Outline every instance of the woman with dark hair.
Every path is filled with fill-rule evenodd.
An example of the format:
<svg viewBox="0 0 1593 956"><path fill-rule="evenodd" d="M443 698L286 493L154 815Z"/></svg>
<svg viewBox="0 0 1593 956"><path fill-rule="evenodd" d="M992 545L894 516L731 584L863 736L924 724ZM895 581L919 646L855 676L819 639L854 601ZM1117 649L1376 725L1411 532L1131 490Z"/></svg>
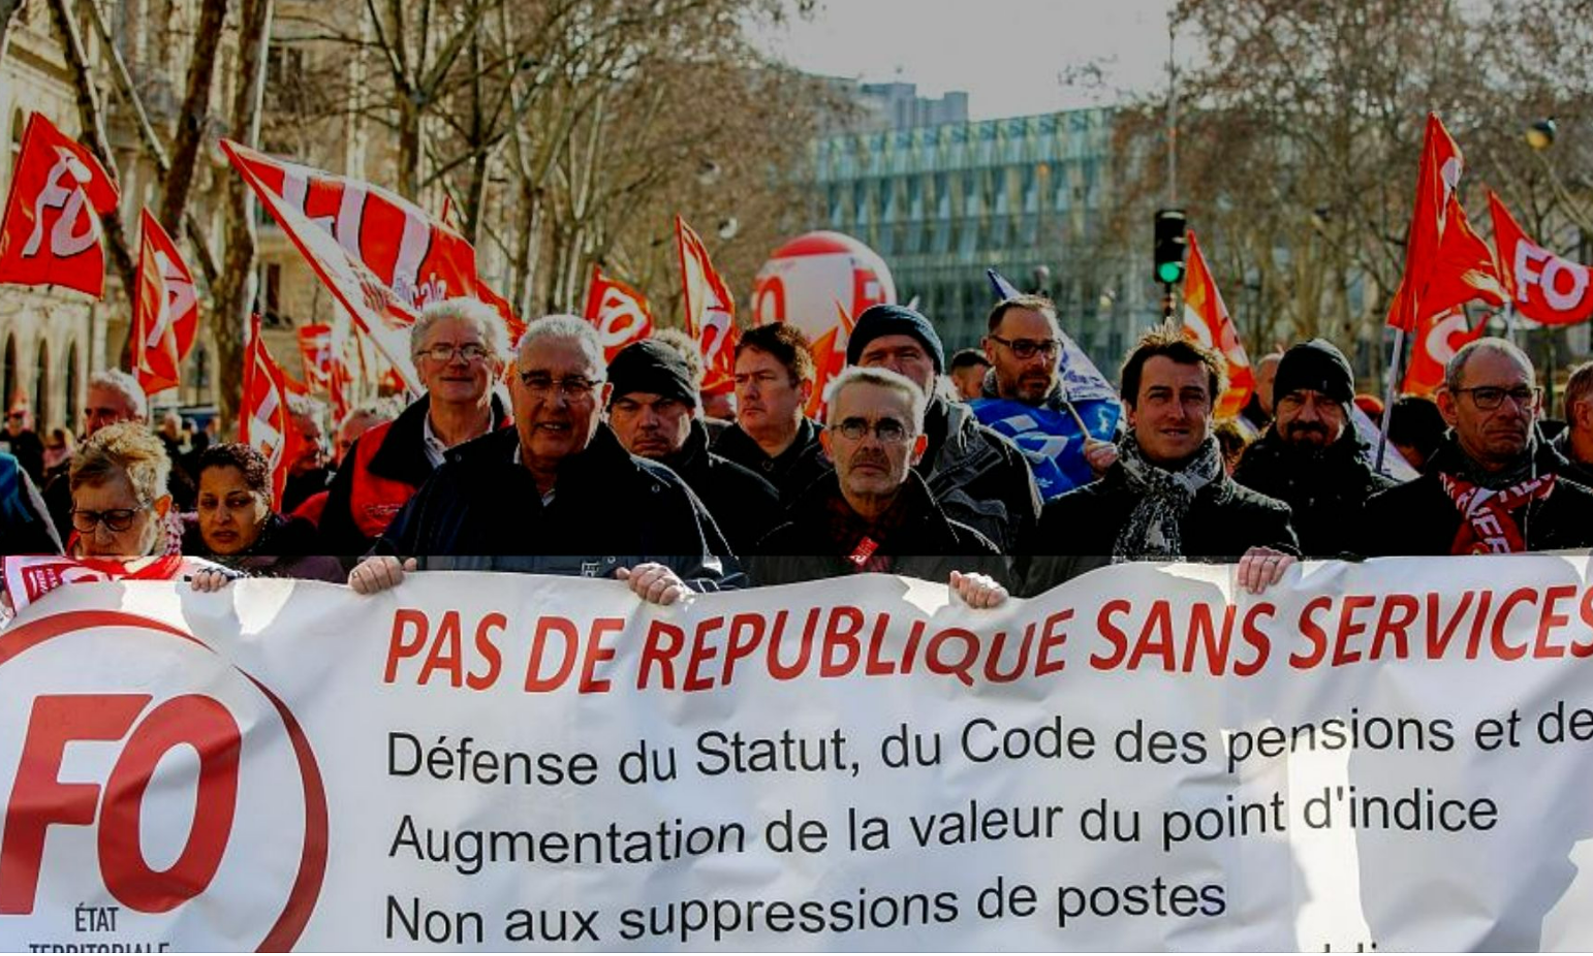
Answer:
<svg viewBox="0 0 1593 956"><path fill-rule="evenodd" d="M317 555L318 539L314 526L305 520L289 518L272 511L271 469L263 456L252 447L239 443L223 443L207 448L197 459L197 521L192 521L184 536L184 554L203 556L249 576L300 578L342 583L347 577L337 559Z"/></svg>

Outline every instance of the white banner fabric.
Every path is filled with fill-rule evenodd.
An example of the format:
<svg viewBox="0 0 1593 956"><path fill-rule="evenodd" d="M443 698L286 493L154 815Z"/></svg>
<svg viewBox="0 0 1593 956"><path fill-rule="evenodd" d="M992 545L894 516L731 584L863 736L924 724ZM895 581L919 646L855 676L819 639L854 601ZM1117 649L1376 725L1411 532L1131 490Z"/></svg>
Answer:
<svg viewBox="0 0 1593 956"><path fill-rule="evenodd" d="M214 595L178 583L116 582L65 586L25 609L0 637L0 948L24 951L555 949L656 950L1420 950L1593 949L1593 597L1586 555L1311 563L1259 598L1236 591L1232 567L1124 565L1093 573L1036 598L980 612L949 601L945 584L882 576L701 596L673 608L643 605L620 582L485 574L421 574L374 598L314 582L241 581Z"/></svg>

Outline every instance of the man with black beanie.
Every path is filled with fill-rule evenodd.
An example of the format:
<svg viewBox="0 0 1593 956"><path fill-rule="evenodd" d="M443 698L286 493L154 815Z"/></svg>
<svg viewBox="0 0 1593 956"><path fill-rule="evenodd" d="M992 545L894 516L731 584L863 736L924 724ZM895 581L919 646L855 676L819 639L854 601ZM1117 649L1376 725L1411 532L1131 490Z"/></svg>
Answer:
<svg viewBox="0 0 1593 956"><path fill-rule="evenodd" d="M709 451L707 433L701 417L697 387L692 371L677 350L662 341L646 339L623 348L608 365L608 380L614 386L606 415L610 428L629 453L661 463L679 475L702 501L737 555L744 555L780 518L779 495L773 485L748 469Z"/></svg>
<svg viewBox="0 0 1593 956"><path fill-rule="evenodd" d="M1278 364L1274 386L1274 421L1263 435L1246 450L1233 476L1236 483L1291 505L1292 523L1304 556L1330 559L1353 549L1365 501L1375 492L1394 486L1394 481L1373 471L1362 456L1363 447L1349 421L1349 408L1354 396L1354 379L1349 363L1335 346L1320 338L1290 347Z"/></svg>
<svg viewBox="0 0 1593 956"><path fill-rule="evenodd" d="M928 402L925 414L926 451L914 469L927 483L931 493L949 518L975 528L1006 554L1015 554L1037 526L1041 500L1031 469L1019 449L1009 439L980 423L968 405L938 396L935 383L944 366L944 351L936 330L925 316L905 306L881 303L860 313L848 340L847 365L886 368L906 376L925 394Z"/></svg>

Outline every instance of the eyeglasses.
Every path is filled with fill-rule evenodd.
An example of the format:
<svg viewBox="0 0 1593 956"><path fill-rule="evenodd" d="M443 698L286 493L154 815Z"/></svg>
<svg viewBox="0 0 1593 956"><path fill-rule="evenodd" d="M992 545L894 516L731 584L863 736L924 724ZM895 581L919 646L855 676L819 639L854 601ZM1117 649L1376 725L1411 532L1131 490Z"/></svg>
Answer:
<svg viewBox="0 0 1593 956"><path fill-rule="evenodd" d="M132 525L136 517L149 507L147 502L137 508L127 509L111 509L103 511L95 511L83 509L74 509L70 512L73 526L80 534L88 535L94 533L97 526L103 522L109 532L118 533L127 531Z"/></svg>
<svg viewBox="0 0 1593 956"><path fill-rule="evenodd" d="M460 356L468 363L480 362L489 354L486 347L478 343L469 343L458 345L447 343L438 343L414 353L416 358L424 356L440 363L451 362L456 354Z"/></svg>
<svg viewBox="0 0 1593 956"><path fill-rule="evenodd" d="M905 442L909 437L909 432L904 424L894 419L884 418L872 424L862 418L847 418L833 428L843 437L850 441L860 441L872 431L881 443L894 444Z"/></svg>
<svg viewBox="0 0 1593 956"><path fill-rule="evenodd" d="M1479 410L1492 411L1500 408L1505 398L1509 397L1520 409L1535 409L1541 400L1542 386L1520 386L1509 388L1494 386L1477 386L1479 387L1451 389L1456 394L1470 393L1473 402Z"/></svg>
<svg viewBox="0 0 1593 956"><path fill-rule="evenodd" d="M1056 339L1034 340L1024 339L1008 340L992 334L988 338L1010 349L1019 360L1026 360L1032 358L1038 353L1048 358L1053 358L1059 354L1061 346L1060 341Z"/></svg>
<svg viewBox="0 0 1593 956"><path fill-rule="evenodd" d="M518 372L518 376L522 384L533 396L546 397L556 390L572 400L588 398L600 382L580 376L569 376L555 381L549 374L541 372Z"/></svg>

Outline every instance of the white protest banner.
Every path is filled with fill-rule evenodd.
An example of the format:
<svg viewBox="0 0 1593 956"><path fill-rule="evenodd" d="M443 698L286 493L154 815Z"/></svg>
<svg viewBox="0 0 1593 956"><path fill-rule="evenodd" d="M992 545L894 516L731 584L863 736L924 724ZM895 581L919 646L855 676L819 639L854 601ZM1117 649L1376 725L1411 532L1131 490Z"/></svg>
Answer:
<svg viewBox="0 0 1593 956"><path fill-rule="evenodd" d="M617 581L431 572L373 598L324 584L243 580L213 595L177 583L117 582L63 586L27 608L0 635L0 948L40 952L184 949L992 949L1357 950L1586 949L1593 945L1593 594L1586 555L1312 563L1260 597L1234 593L1232 567L1123 565L1092 573L1034 599L983 612L948 603L945 584L880 576L694 597L686 606L646 607Z"/></svg>

